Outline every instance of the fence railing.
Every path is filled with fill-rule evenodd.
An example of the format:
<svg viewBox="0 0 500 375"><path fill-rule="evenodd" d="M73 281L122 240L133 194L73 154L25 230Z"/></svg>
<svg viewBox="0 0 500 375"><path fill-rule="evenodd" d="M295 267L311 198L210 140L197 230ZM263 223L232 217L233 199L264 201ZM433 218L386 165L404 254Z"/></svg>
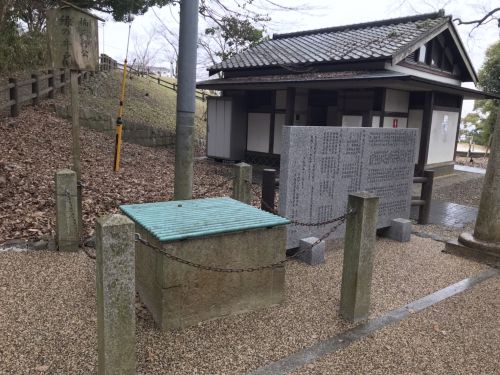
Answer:
<svg viewBox="0 0 500 375"><path fill-rule="evenodd" d="M0 87L0 92L8 91L8 100L0 103L0 112L6 109L10 109L10 116L18 116L21 106L26 103L31 101L32 105L38 104L42 98L54 98L55 93L59 91L64 94L69 83L70 71L65 69L55 71L51 70L44 72L33 73L29 79L18 80L17 78L9 78L8 84ZM81 84L82 80L86 80L91 74L90 72L78 72L78 83Z"/></svg>
<svg viewBox="0 0 500 375"><path fill-rule="evenodd" d="M0 97L8 89L8 97L6 101L0 100L0 111L9 110L12 117L18 116L22 105L30 102L34 105L38 104L42 98L53 98L56 92L66 93L66 88L69 84L70 80L70 71L66 69L44 71L31 74L31 78L20 80L16 78L9 78L8 84L0 87ZM170 82L155 76L148 72L144 72L129 66L127 69L137 74L142 75L155 80L161 86L177 92L177 83ZM107 55L101 54L99 66L99 71L107 71L115 69L123 69L123 64L121 64ZM78 72L78 84L80 84L94 74L93 72L82 72ZM196 90L196 98L205 102L208 94L200 90Z"/></svg>
<svg viewBox="0 0 500 375"><path fill-rule="evenodd" d="M132 66L127 66L128 71L132 72L139 76L146 77L156 81L158 85L177 92L178 84L164 80L157 76L153 75L147 70L142 70L135 68ZM208 95L201 90L196 90L196 98L200 100L205 101ZM123 70L123 64L117 62L117 68Z"/></svg>

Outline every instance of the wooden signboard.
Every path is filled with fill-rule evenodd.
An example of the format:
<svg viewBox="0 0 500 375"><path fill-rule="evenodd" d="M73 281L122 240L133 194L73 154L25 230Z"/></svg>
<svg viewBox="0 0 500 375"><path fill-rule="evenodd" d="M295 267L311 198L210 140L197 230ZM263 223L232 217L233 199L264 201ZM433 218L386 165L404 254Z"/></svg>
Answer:
<svg viewBox="0 0 500 375"><path fill-rule="evenodd" d="M102 19L84 10L67 3L63 6L53 9L47 10L47 28L49 39L49 48L50 64L53 69L64 68L74 70L78 70L95 71L98 67L99 52L98 45L98 26L97 21Z"/></svg>

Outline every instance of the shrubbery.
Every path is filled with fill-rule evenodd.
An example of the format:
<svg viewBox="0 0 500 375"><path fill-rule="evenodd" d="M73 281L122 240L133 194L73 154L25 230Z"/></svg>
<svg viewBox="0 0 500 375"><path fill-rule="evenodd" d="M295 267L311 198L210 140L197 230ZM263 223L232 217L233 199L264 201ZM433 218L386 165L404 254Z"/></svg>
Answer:
<svg viewBox="0 0 500 375"><path fill-rule="evenodd" d="M0 30L0 74L4 74L24 70L36 70L41 68L47 66L47 37L45 32L32 31L26 32L21 31L14 25L7 25Z"/></svg>

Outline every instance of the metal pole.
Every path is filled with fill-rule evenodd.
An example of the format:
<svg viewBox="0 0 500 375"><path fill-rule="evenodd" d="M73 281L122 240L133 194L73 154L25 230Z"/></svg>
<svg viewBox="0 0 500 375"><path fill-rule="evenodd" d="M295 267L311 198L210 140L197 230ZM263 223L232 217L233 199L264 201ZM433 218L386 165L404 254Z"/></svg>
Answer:
<svg viewBox="0 0 500 375"><path fill-rule="evenodd" d="M177 103L176 132L175 176L174 191L174 200L192 199L192 182L194 150L193 140L194 128L195 98L198 27L198 8L199 0L181 0L180 5L179 53Z"/></svg>

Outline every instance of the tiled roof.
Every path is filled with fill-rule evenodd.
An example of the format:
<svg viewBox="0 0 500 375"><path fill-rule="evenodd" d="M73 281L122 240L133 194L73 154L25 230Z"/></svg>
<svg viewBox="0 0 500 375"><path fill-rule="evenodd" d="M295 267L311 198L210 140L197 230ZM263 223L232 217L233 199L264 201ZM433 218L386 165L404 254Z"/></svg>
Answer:
<svg viewBox="0 0 500 375"><path fill-rule="evenodd" d="M443 11L422 15L351 25L291 33L274 35L273 39L264 42L209 68L211 72L239 69L270 67L281 67L290 68L312 64L334 62L344 62L389 58L399 51L412 46L421 39L450 20L450 16L444 16Z"/></svg>

